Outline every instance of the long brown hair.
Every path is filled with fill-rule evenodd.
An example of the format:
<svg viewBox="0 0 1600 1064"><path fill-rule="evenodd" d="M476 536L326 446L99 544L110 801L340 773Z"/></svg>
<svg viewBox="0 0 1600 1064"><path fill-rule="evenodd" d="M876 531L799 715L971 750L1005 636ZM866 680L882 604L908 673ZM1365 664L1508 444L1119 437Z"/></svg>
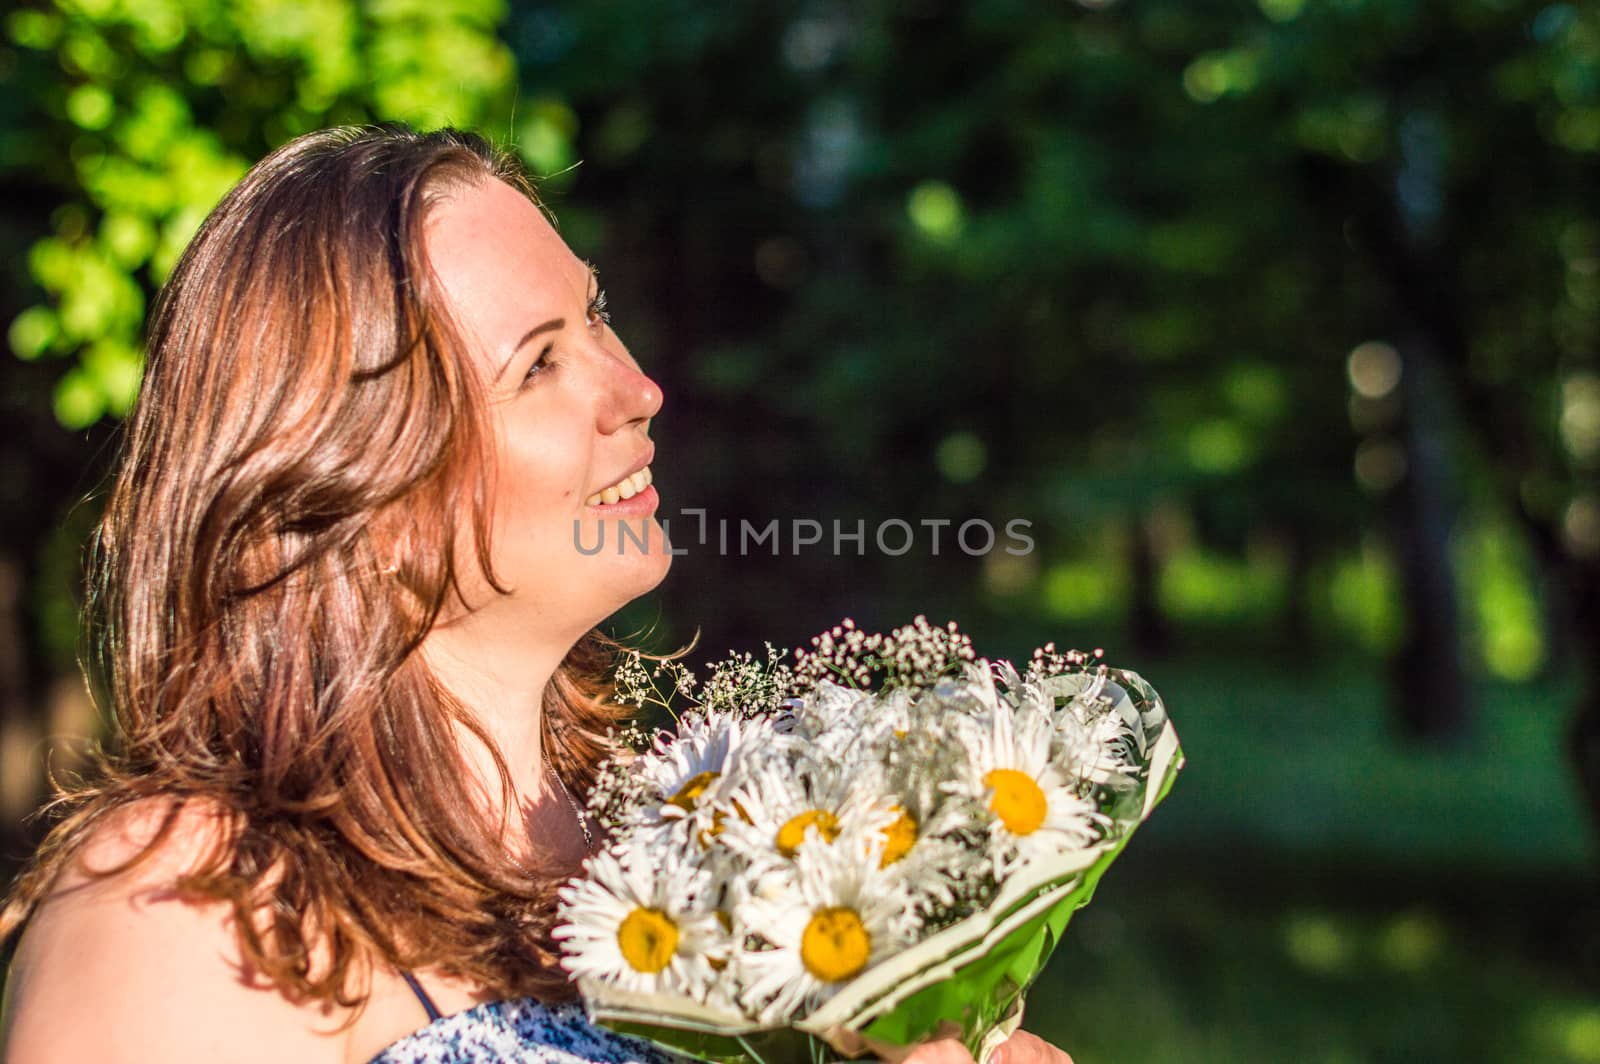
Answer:
<svg viewBox="0 0 1600 1064"><path fill-rule="evenodd" d="M58 819L0 911L0 943L21 927L98 825L136 802L166 802L160 830L126 865L84 872L111 876L155 852L185 809L202 805L220 826L217 843L177 885L181 891L231 904L245 962L294 996L359 1004L347 981L368 961L461 975L503 996L569 997L550 939L556 882L574 870L548 864L533 881L504 855L503 830L469 794L454 725L463 726L494 754L504 806L512 793L505 759L473 715L435 683L416 650L472 563L499 589L489 563L488 496L493 444L483 391L423 250L423 223L439 198L486 180L503 180L538 201L516 161L474 134L391 125L329 129L295 139L259 162L208 216L155 300L144 381L126 430L120 469L91 549L89 667L109 701L111 731L85 781L62 785L47 809ZM560 777L574 792L590 787L619 709L607 699L607 670L619 645L593 630L572 649L543 698L543 742ZM474 530L464 551L453 533L465 513ZM332 963L312 965L318 945Z"/></svg>

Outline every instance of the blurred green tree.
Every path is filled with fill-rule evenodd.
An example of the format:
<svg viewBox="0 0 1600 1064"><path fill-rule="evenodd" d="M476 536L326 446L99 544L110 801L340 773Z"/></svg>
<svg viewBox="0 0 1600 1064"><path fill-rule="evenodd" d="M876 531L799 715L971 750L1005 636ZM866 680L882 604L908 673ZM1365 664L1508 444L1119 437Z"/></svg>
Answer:
<svg viewBox="0 0 1600 1064"><path fill-rule="evenodd" d="M1551 650L1592 669L1600 630L1600 374L1595 365L1600 241L1589 200L1600 143L1600 13L1578 5L1515 0L1412 3L1176 0L1043 6L1012 0L711 5L683 0L588 0L581 4L96 2L10 13L4 66L19 91L0 98L0 177L9 191L0 238L27 245L34 294L0 312L11 323L7 393L50 443L17 453L33 487L8 489L7 504L37 516L7 549L22 567L60 515L81 452L40 420L82 427L124 409L136 386L142 306L211 200L254 158L293 133L333 122L395 117L506 129L538 171L571 243L604 267L620 331L667 387L668 505L706 508L708 544L688 516L672 515L674 541L692 549L663 593L668 615L704 623L712 652L762 633L788 643L850 612L878 624L941 611L1009 635L1115 618L1142 647L1213 641L1220 621L1244 624L1251 649L1309 654L1342 644L1327 615L1350 618L1392 665L1396 718L1415 734L1459 734L1469 721L1464 619L1485 613L1454 568L1468 523L1497 530L1474 551L1513 575L1525 551L1543 575ZM968 556L955 541L963 520L1032 519L1032 554ZM718 556L716 520L784 521L780 555ZM792 519L867 533L832 550L792 550ZM1600 677L1592 677L1579 747L1600 780ZM918 547L903 558L881 551L872 529L893 517L914 525ZM922 517L948 521L935 556ZM1524 639L1509 667L1537 664Z"/></svg>
<svg viewBox="0 0 1600 1064"><path fill-rule="evenodd" d="M293 135L331 124L397 119L426 127L445 124L504 129L515 90L515 60L495 32L506 14L503 0L411 0L229 3L188 0L65 0L51 8L20 8L6 15L6 34L15 47L17 97L34 108L15 115L7 136L6 169L60 193L49 235L35 242L28 253L29 272L47 298L12 318L8 333L11 349L22 360L64 356L75 362L56 384L53 410L63 425L78 429L126 411L137 390L145 296L161 283L206 213L256 158Z"/></svg>
<svg viewBox="0 0 1600 1064"><path fill-rule="evenodd" d="M1321 601L1343 595L1352 558L1366 582L1392 570L1396 605L1361 606L1391 667L1396 720L1411 734L1456 737L1468 728L1472 683L1464 657L1467 577L1453 569L1468 522L1485 520L1533 548L1552 602L1550 646L1593 660L1597 555L1594 232L1588 195L1600 133L1597 12L1565 3L1143 3L1046 7L1018 3L798 4L782 11L614 1L531 9L511 21L526 78L568 93L581 119L583 175L561 204L603 259L647 283L653 297L618 301L624 328L679 385L664 416L687 426L679 493L741 515L865 518L1029 515L1037 521L1038 556L1006 568L946 553L897 563L867 544L866 557L739 559L741 586L723 591L728 639L806 586L790 635L801 636L842 612L933 610L987 588L998 613L1071 614L1050 592L1059 564L1088 555L1090 582L1061 582L1065 600L1097 581L1146 643L1171 642L1176 611L1223 603L1260 614L1263 638L1310 652ZM689 557L678 605L689 611L723 564Z"/></svg>

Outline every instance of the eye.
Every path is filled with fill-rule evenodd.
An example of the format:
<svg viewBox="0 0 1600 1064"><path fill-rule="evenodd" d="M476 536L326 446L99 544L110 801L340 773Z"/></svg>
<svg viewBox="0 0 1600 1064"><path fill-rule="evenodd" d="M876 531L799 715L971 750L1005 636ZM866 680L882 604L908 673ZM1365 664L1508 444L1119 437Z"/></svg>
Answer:
<svg viewBox="0 0 1600 1064"><path fill-rule="evenodd" d="M598 289L596 294L590 302L587 311L587 316L590 326L597 328L603 325L610 325L611 317L607 309L606 292L602 289Z"/></svg>
<svg viewBox="0 0 1600 1064"><path fill-rule="evenodd" d="M533 364L529 368L523 382L525 384L532 380L541 373L553 368L555 364L550 359L553 349L553 345L547 344Z"/></svg>

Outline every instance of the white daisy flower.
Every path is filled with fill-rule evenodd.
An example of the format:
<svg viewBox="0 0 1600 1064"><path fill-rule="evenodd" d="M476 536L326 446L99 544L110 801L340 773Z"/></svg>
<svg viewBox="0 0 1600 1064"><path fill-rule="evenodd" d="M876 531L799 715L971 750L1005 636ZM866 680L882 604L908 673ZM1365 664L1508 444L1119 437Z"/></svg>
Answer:
<svg viewBox="0 0 1600 1064"><path fill-rule="evenodd" d="M907 736L918 724L920 717L914 693L904 688L893 688L864 701L858 713L858 719L847 728L840 728L833 738L833 745L840 749L840 760L883 764L902 746Z"/></svg>
<svg viewBox="0 0 1600 1064"><path fill-rule="evenodd" d="M865 727L878 716L877 700L871 693L860 691L823 679L794 701L794 735L806 741L808 750L822 760L839 760L855 753L856 742Z"/></svg>
<svg viewBox="0 0 1600 1064"><path fill-rule="evenodd" d="M933 838L966 820L949 812L956 804L937 785L958 761L944 753L948 713L976 711L981 705L959 680L946 689L947 696L964 698L962 709L952 710L933 692L901 686L872 695L821 679L797 710L797 733L810 740L799 755L797 771L774 790L762 785L763 809L754 817L747 808L741 818L752 830L740 830L734 845L750 840L746 850L772 849L772 840L748 839L788 823L792 834L814 820L824 840L848 829L841 814L847 808L859 815L861 830L874 830L883 837L882 863L905 876L921 870L921 886L937 886L942 870L956 855L946 852L935 862Z"/></svg>
<svg viewBox="0 0 1600 1064"><path fill-rule="evenodd" d="M905 879L921 911L953 902L955 883L976 871L987 857L987 851L962 838L960 830L977 820L982 808L968 798L948 793L941 784L958 775L966 753L930 720L919 727L916 723L898 739L888 761L875 776L873 799L883 843L880 863L887 872Z"/></svg>
<svg viewBox="0 0 1600 1064"><path fill-rule="evenodd" d="M1130 730L1122 720L1113 714L1099 714L1086 721L1071 711L1069 707L1056 717L1057 758L1071 773L1096 784L1120 788L1130 786L1136 781L1139 765L1132 752L1132 740Z"/></svg>
<svg viewBox="0 0 1600 1064"><path fill-rule="evenodd" d="M693 818L703 830L710 828L711 805L738 762L751 755L765 752L780 740L770 721L760 718L743 720L731 713L689 713L680 718L677 735L659 735L652 751L635 761L636 769L660 800L639 810L646 823Z"/></svg>
<svg viewBox="0 0 1600 1064"><path fill-rule="evenodd" d="M1108 693L1108 680L1103 673L1080 672L1054 676L1038 684L1028 684L1023 688L1052 706L1058 697L1065 702L1054 714L1056 728L1054 757L1070 773L1098 785L1125 787L1133 782L1139 769L1134 747L1136 716L1131 721L1121 710L1116 699Z"/></svg>
<svg viewBox="0 0 1600 1064"><path fill-rule="evenodd" d="M578 977L597 978L632 991L685 993L699 998L713 981L731 949L728 935L712 907L711 876L688 861L673 858L670 849L640 845L627 849L601 851L586 862L585 876L560 887L562 924L551 935L564 943L562 965Z"/></svg>
<svg viewBox="0 0 1600 1064"><path fill-rule="evenodd" d="M1040 701L1028 698L1015 707L1003 700L987 720L958 721L959 729L969 755L960 777L943 785L951 794L980 801L988 821L991 860L996 880L1004 877L1014 867L1035 857L1083 847L1095 839L1106 820L1092 800L1076 793L1076 780L1051 758L1055 721Z"/></svg>
<svg viewBox="0 0 1600 1064"><path fill-rule="evenodd" d="M958 677L945 677L938 680L922 694L920 701L935 700L942 714L958 713L971 718L985 717L995 712L1004 700L997 685L993 668L986 658L961 664L962 674Z"/></svg>
<svg viewBox="0 0 1600 1064"><path fill-rule="evenodd" d="M802 847L788 871L767 873L760 888L740 907L736 926L755 930L770 948L737 950L731 961L740 987L739 998L747 1011L766 1025L791 1022L816 1008L863 971L900 951L911 941L915 924L904 882L881 871L876 847L836 845Z"/></svg>
<svg viewBox="0 0 1600 1064"><path fill-rule="evenodd" d="M889 827L896 815L883 804L874 801L873 783L876 776L856 765L849 768L821 761L806 752L791 760L775 758L759 765L747 763L737 779L719 795L714 806L714 821L710 834L743 859L758 867L782 864L793 859L802 848L811 844L829 846L842 834L864 835L870 831Z"/></svg>

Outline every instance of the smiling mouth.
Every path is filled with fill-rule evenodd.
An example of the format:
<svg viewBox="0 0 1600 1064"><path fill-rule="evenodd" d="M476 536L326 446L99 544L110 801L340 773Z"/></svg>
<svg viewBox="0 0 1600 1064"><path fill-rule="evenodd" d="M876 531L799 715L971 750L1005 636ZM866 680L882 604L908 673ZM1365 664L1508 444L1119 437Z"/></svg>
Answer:
<svg viewBox="0 0 1600 1064"><path fill-rule="evenodd" d="M615 483L588 497L585 501L588 506L610 505L619 501L628 499L641 492L653 483L651 469L647 466Z"/></svg>

